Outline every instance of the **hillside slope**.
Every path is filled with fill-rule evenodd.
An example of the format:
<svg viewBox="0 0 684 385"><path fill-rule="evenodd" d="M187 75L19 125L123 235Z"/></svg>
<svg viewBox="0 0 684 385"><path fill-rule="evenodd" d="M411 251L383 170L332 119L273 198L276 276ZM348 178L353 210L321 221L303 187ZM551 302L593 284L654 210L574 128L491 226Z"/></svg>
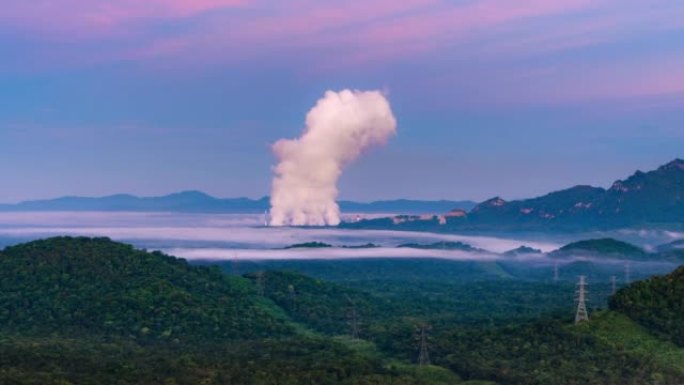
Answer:
<svg viewBox="0 0 684 385"><path fill-rule="evenodd" d="M154 252L150 253L104 238L58 237L9 247L0 252L0 384L70 385L229 384L252 385L274 384L289 385L311 384L328 385L388 385L449 385L461 382L458 376L443 368L420 368L408 364L392 365L368 343L340 338L333 339L309 328L336 333L344 329L345 315L339 309L351 300L360 304L369 297L358 291L323 284L305 277L293 277L283 273L272 273L267 279L267 294L287 307L282 308L259 292L249 279L224 275L218 268L188 265L185 261ZM322 295L327 299L323 306L315 302ZM297 294L296 300L290 303L291 291Z"/></svg>
<svg viewBox="0 0 684 385"><path fill-rule="evenodd" d="M105 238L83 238L59 237L8 247L0 255L0 331L23 334L100 335L126 336L141 341L168 340L242 339L291 333L289 327L269 313L257 300L256 295L247 280L225 276L216 268L190 266L186 261L164 255L158 252L149 253Z"/></svg>
<svg viewBox="0 0 684 385"><path fill-rule="evenodd" d="M294 320L322 333L331 334L349 334L351 315L354 311L354 317L368 319L370 313L386 311L386 305L379 300L362 291L348 288L336 284L315 279L298 273L285 271L268 271L246 274L247 278L252 280L259 290L287 312Z"/></svg>
<svg viewBox="0 0 684 385"><path fill-rule="evenodd" d="M673 343L664 341L653 335L651 331L640 325L623 314L615 311L606 311L592 315L592 320L586 329L591 334L615 349L641 356L651 357L659 367L678 372L680 376L684 379L684 348L678 346Z"/></svg>
<svg viewBox="0 0 684 385"><path fill-rule="evenodd" d="M678 345L684 348L684 266L680 266L678 269L667 275L654 277L646 280L633 283L629 286L620 290L609 302L609 308L622 312L645 327L672 341Z"/></svg>
<svg viewBox="0 0 684 385"><path fill-rule="evenodd" d="M647 259L647 253L641 248L626 242L621 241L611 238L603 238L599 239L588 239L570 243L561 247L561 248L550 253L550 255L555 256L584 255L638 259Z"/></svg>
<svg viewBox="0 0 684 385"><path fill-rule="evenodd" d="M425 281L412 276L421 265L441 270L446 266L435 261L410 261L399 265L371 262L378 270L351 287L290 272L259 271L240 277L223 275L217 268L195 266L157 252L151 253L103 238L59 237L10 247L0 252L0 383L55 385L80 384L283 384L451 385L461 383L461 378L494 380L502 384L615 385L650 383L679 384L684 380L684 349L661 339L676 336L681 327L681 271L633 285L618 293L629 306L614 306L616 311L592 314L592 321L575 328L563 304L570 304L574 287L560 283L546 284L508 280L486 283L467 282L450 273L450 280ZM420 367L410 364L416 360L416 325L431 325L428 343L433 365ZM387 280L378 280L389 268L410 271ZM353 334L355 321L361 340L345 337ZM641 326L617 311L623 311L645 326Z"/></svg>

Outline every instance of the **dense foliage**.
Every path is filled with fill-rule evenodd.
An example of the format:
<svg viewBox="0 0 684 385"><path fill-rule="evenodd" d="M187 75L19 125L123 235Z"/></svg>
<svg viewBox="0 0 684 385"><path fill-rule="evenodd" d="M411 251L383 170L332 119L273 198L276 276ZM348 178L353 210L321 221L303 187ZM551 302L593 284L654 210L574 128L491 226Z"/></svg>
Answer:
<svg viewBox="0 0 684 385"><path fill-rule="evenodd" d="M684 382L684 349L658 338L680 341L682 268L670 275L638 283L620 291L610 304L648 328L617 312L596 312L608 299L609 284L592 283L590 298L591 321L579 326L572 325L573 282L517 278L523 274L507 263L422 260L344 262L302 261L290 266L335 278L336 283L292 271L266 271L255 268L286 266L278 263L244 265L250 272L242 276L223 274L217 267L192 265L157 252L150 253L105 239L60 237L7 248L0 253L0 384L254 384L332 384L417 385L492 384L485 379L502 385L643 384L679 385ZM419 347L417 326L428 329L425 341L432 365L416 366ZM592 265L573 265L570 273L586 272ZM651 328L658 331L658 337L648 333Z"/></svg>
<svg viewBox="0 0 684 385"><path fill-rule="evenodd" d="M610 238L603 238L601 239L596 239L584 240L568 244L562 247L553 254L557 255L583 253L594 254L619 256L622 257L643 257L647 255L644 250L634 245L621 241Z"/></svg>
<svg viewBox="0 0 684 385"><path fill-rule="evenodd" d="M105 238L80 238L60 237L8 247L0 255L0 332L32 334L92 335L122 336L141 341L199 341L229 339L244 339L290 333L290 328L260 305L249 281L234 277L227 277L216 268L192 266L183 260L167 256L158 252L148 253Z"/></svg>
<svg viewBox="0 0 684 385"><path fill-rule="evenodd" d="M257 289L283 309L296 321L304 324L318 331L330 334L346 334L350 328L348 324L352 316L352 312L356 312L355 317L367 319L373 314L381 313L388 308L380 299L372 297L367 293L309 277L295 272L281 271L268 271L249 274L245 276L252 280Z"/></svg>
<svg viewBox="0 0 684 385"><path fill-rule="evenodd" d="M436 349L437 363L450 368L467 378L488 378L507 384L532 385L562 384L615 385L659 383L677 385L684 381L684 372L678 372L658 365L650 356L634 354L623 349L615 349L601 341L590 332L590 328L576 328L568 325L567 319L554 319L548 318L529 323L496 328L448 332L436 339Z"/></svg>
<svg viewBox="0 0 684 385"><path fill-rule="evenodd" d="M363 281L384 281L389 280L410 282L435 281L447 282L488 280L511 277L505 269L501 267L501 263L494 261L454 261L443 259L411 258L402 259L380 258L369 258L367 259L340 259L333 260L325 259L250 261L212 262L220 265L224 271L235 275L239 275L255 271L278 270L296 271L306 275L329 281L344 283Z"/></svg>
<svg viewBox="0 0 684 385"><path fill-rule="evenodd" d="M684 378L684 350L667 350L665 345L650 337L648 350L644 351L641 341L636 348L624 346L625 341L644 339L643 330L631 326L629 319L601 316L592 307L592 317L599 319L577 329L571 325L574 285L566 283L505 282L489 281L464 283L431 281L416 282L396 281L365 281L347 282L354 290L291 272L283 273L266 272L262 274L266 294L281 304L293 318L306 325L328 332L350 334L349 308L352 301L361 304L363 309L359 314L360 334L363 339L373 342L384 354L414 363L417 356L416 326L427 323L431 329L430 349L433 362L451 369L463 377L470 379L486 378L504 384L639 384L657 381L662 384L679 384ZM609 295L610 287L595 287L590 296L592 306L601 305ZM294 286L303 301L297 305L290 295ZM655 359L659 353L675 361L675 365ZM543 316L544 311L560 314L554 317ZM257 280L257 274L248 274L251 279Z"/></svg>
<svg viewBox="0 0 684 385"><path fill-rule="evenodd" d="M643 331L633 327L628 319L602 316L592 308L591 314L598 319L576 329L571 322L574 285L567 283L551 284L513 281L504 283L495 281L473 282L466 284L439 282L365 281L349 282L356 290L293 273L265 272L260 278L265 286L265 294L281 304L293 318L306 325L326 332L350 334L349 308L352 301L363 306L359 314L360 336L376 345L384 354L414 363L417 356L416 326L426 323L430 326L431 336L429 344L433 362L451 369L466 379L491 379L503 384L640 384L656 381L662 384L679 384L684 378L684 350L669 350L662 344L651 338L649 350L644 352L641 341L636 348L624 346L624 341L644 339ZM609 287L595 287L590 295L591 305L601 305L609 294ZM674 366L654 359L659 353L677 361ZM296 287L299 303L291 297L292 287ZM559 316L542 316L544 312L555 312ZM256 282L258 274L248 274Z"/></svg>
<svg viewBox="0 0 684 385"><path fill-rule="evenodd" d="M457 375L443 368L421 368L400 363L390 363L370 345L361 341L334 339L313 333L307 325L294 323L274 302L258 295L258 290L248 279L227 276L214 267L195 266L157 252L150 253L102 238L82 238L60 237L6 248L0 256L0 384L68 384L284 384L349 384L446 385L460 382ZM336 288L329 290L330 298L342 304L352 298L359 299L369 296L350 289ZM298 276L293 282L304 291L314 291L315 281ZM314 312L298 320L314 325L318 315ZM280 293L279 280L273 278L270 293ZM306 309L307 298L301 295L301 306L294 302L294 309Z"/></svg>
<svg viewBox="0 0 684 385"><path fill-rule="evenodd" d="M646 327L662 334L680 346L684 347L684 265L668 275L655 277L642 281L636 282L618 292L610 301L610 307L624 313Z"/></svg>
<svg viewBox="0 0 684 385"><path fill-rule="evenodd" d="M338 384L379 385L387 384L402 385L450 385L459 380L457 376L442 368L442 377L429 381L414 367L384 365L376 355L328 339L299 336L295 338L257 340L218 345L186 346L141 346L132 342L119 340L104 342L83 337L76 339L50 338L0 338L0 384L64 385L75 384L83 385L122 384L148 385L153 384L184 384L191 385L214 384L265 385L277 384L288 385L334 385Z"/></svg>

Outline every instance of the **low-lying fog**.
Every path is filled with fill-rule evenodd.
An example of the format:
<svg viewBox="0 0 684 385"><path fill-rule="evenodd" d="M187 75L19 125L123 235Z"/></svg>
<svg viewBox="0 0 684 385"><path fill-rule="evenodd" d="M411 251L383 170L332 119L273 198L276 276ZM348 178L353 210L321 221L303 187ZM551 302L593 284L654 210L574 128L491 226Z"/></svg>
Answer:
<svg viewBox="0 0 684 385"><path fill-rule="evenodd" d="M129 213L113 212L23 212L19 213L0 213L0 247L30 240L60 235L106 236L118 241L128 242L138 247L161 250L170 254L192 260L203 259L318 259L400 257L434 257L454 259L486 259L499 258L497 254L524 245L549 252L573 240L610 236L629 241L648 248L683 237L680 233L629 230L604 233L542 236L538 234L498 234L494 236L482 236L390 231L336 229L332 228L288 228L264 227L262 215L225 214ZM440 241L460 241L494 253L488 254L446 250L419 250L394 247L403 243L430 243ZM345 249L341 248L295 249L282 250L284 246L313 241L322 242L338 246L351 246L371 243L382 246L378 248Z"/></svg>

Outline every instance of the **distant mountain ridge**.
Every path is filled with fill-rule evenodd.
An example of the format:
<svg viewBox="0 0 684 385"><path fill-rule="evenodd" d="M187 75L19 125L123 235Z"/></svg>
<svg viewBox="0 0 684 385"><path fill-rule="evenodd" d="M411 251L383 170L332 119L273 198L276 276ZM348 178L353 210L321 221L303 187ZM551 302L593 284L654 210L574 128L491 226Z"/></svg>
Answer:
<svg viewBox="0 0 684 385"><path fill-rule="evenodd" d="M241 198L217 198L199 191L184 191L167 195L155 197L140 197L128 194L118 194L101 197L87 197L69 196L52 199L27 201L15 204L0 204L0 211L6 212L37 211L127 211L140 212L149 211L154 212L165 211L172 212L217 213L262 213L270 208L269 197L263 197L259 199ZM454 201L444 200L434 201L398 199L369 202L342 201L338 202L343 212L386 213L396 212L409 213L426 213L447 211L455 207L470 209L477 203L470 201Z"/></svg>
<svg viewBox="0 0 684 385"><path fill-rule="evenodd" d="M186 191L157 197L140 197L128 194L118 194L101 197L88 197L68 196L54 199L27 201L16 204L0 204L0 211L160 211L183 212L217 212L258 213L268 209L269 205L268 197L255 200L247 198L241 198L219 199L199 191Z"/></svg>
<svg viewBox="0 0 684 385"><path fill-rule="evenodd" d="M639 225L645 223L684 223L684 160L677 159L650 172L637 171L625 180L617 180L608 190L589 186L577 186L545 195L537 198L506 202L497 198L478 204L469 214L469 219L475 222L485 223L494 220L516 226L531 226L545 225L567 227L609 227Z"/></svg>
<svg viewBox="0 0 684 385"><path fill-rule="evenodd" d="M495 231L515 230L520 231L578 231L650 225L674 225L680 227L684 226L684 160L676 159L652 171L648 172L637 171L627 179L615 181L609 189L581 185L530 199L510 201L497 197L484 201L467 212L454 211L429 218L417 217L401 220L390 218L363 221L343 226L362 228L390 228L412 230L439 231L460 230Z"/></svg>

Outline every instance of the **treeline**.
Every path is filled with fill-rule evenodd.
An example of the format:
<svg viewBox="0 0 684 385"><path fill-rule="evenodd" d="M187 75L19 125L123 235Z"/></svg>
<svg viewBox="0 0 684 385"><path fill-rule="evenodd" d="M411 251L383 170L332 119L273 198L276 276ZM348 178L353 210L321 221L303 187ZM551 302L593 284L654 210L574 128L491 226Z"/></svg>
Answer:
<svg viewBox="0 0 684 385"><path fill-rule="evenodd" d="M497 264L467 264L474 277L500 277L486 280L451 278L445 274L433 281L415 279L416 269L438 270L445 265L431 261L393 265L376 260L374 278L391 269L415 269L384 279L359 279L333 283L289 271L255 271L242 276L229 276L212 266L195 266L157 252L151 253L105 239L59 237L6 248L0 254L0 384L304 384L447 385L485 379L504 385L641 384L684 384L684 354L673 345L662 355L658 343L650 341L647 350L609 341L616 332L606 316L579 326L572 325L574 285L567 283L515 281ZM669 275L631 284L610 300L611 308L631 317L663 338L681 344L684 267ZM634 341L653 337L622 315L620 330ZM608 287L592 288L591 317L606 302ZM432 365L416 366L422 344Z"/></svg>
<svg viewBox="0 0 684 385"><path fill-rule="evenodd" d="M275 302L267 298L247 278L227 276L215 267L193 266L184 261L155 252L150 253L104 238L58 237L6 248L0 254L0 384L99 384L242 384L251 385L350 384L445 385L457 382L459 377L445 369L386 363L386 359L361 341L338 340L314 332L306 324L314 324L313 320L327 318L313 307L314 299L301 295L291 302L289 286L310 293L317 289L303 277L290 276L281 280L287 287L272 286L269 294L286 293ZM317 283L339 307L351 298L358 300L369 296L354 290L328 289ZM277 303L311 311L293 321ZM334 335L336 324L322 322L319 329Z"/></svg>
<svg viewBox="0 0 684 385"><path fill-rule="evenodd" d="M358 352L328 339L299 336L273 340L269 339L196 346L181 345L175 346L164 345L144 346L125 340L102 341L84 336L78 339L50 338L0 338L0 384L68 385L134 384L139 385L162 384L186 384L295 385L309 384L314 385L354 384L365 385L414 385L420 382L415 371L400 367L385 366L379 358ZM448 385L441 382L428 382L435 385Z"/></svg>
<svg viewBox="0 0 684 385"><path fill-rule="evenodd" d="M429 324L428 349L433 363L451 370L466 379L488 379L503 384L603 384L612 385L656 383L679 385L684 379L684 371L659 362L643 351L625 349L618 344L609 344L596 335L594 322L576 327L572 323L574 285L566 283L545 284L536 282L502 281L469 282L465 284L437 282L367 281L353 283L354 289L311 278L292 272L259 272L246 275L257 287L261 284L264 295L273 299L294 319L307 326L326 333L353 335L353 321L362 339L370 341L387 356L416 363L419 346L417 326ZM592 294L592 315L598 314L596 305L606 304L599 298L608 298L610 287L595 288L599 296ZM357 318L349 317L355 305ZM600 327L613 327L603 322Z"/></svg>
<svg viewBox="0 0 684 385"><path fill-rule="evenodd" d="M667 275L654 277L643 281L636 282L621 290L610 299L610 307L624 313L647 328L674 342L684 348L684 265Z"/></svg>
<svg viewBox="0 0 684 385"><path fill-rule="evenodd" d="M186 261L155 252L149 253L103 238L81 238L59 237L6 248L0 255L0 332L30 335L51 335L55 333L66 336L98 335L129 338L142 343L156 341L201 343L207 341L245 339L292 334L291 328L258 303L252 287L246 279L225 276L218 268L190 266Z"/></svg>

